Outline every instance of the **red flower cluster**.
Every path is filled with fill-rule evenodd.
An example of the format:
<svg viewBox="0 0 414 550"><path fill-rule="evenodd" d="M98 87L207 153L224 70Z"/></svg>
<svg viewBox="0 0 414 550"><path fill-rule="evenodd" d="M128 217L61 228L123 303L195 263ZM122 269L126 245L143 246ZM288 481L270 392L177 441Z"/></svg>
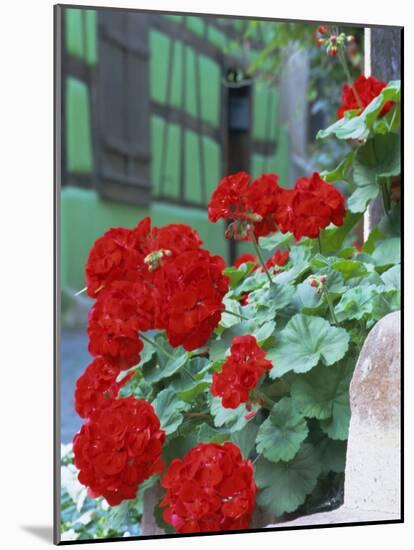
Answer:
<svg viewBox="0 0 414 550"><path fill-rule="evenodd" d="M106 399L104 405L91 413L89 419L74 438L75 465L80 470L78 478L81 483L88 487L90 496L94 497L103 496L111 506L119 505L123 500L135 498L138 486L143 481L154 474L162 472L164 465L160 455L166 432L160 429L160 422L151 405L147 402L131 396L123 399Z"/></svg>
<svg viewBox="0 0 414 550"><path fill-rule="evenodd" d="M119 368L107 362L101 357L96 357L89 365L76 382L75 395L75 408L80 417L87 418L93 411L102 407L107 399L117 397L120 388L132 377L134 373L130 373L117 382L117 378L120 373Z"/></svg>
<svg viewBox="0 0 414 550"><path fill-rule="evenodd" d="M138 364L143 346L138 334L154 328L165 330L172 346L182 345L189 351L204 345L219 322L224 309L223 298L228 289L229 278L222 274L225 264L223 259L200 248L202 243L196 231L185 225L174 224L160 228L151 228L150 218L144 218L135 229L112 229L94 243L86 267L87 292L96 300L90 312L88 325L89 351L95 358L77 381L75 393L75 408L80 416L88 419L74 439L75 462L80 471L79 480L90 488L91 496L103 495L111 505L119 504L123 499L134 498L139 484L149 476L162 470L161 449L165 436L158 419L150 404L132 397L117 399L120 388L134 375L133 371L119 381L120 372Z"/></svg>
<svg viewBox="0 0 414 550"><path fill-rule="evenodd" d="M264 174L250 184L250 176L244 172L240 172L222 179L213 194L208 206L209 221L215 222L221 218L235 221L229 225L226 234L227 238L234 238L238 240L248 240L252 230L256 237L267 235L277 230L275 214L278 208L279 200L284 190L278 184L278 176L274 174Z"/></svg>
<svg viewBox="0 0 414 550"><path fill-rule="evenodd" d="M197 250L184 253L176 257L173 261L166 263L165 267L157 273L156 280L157 285L160 290L162 309L159 316L159 326L165 328L170 344L175 347L181 345L188 351L194 350L205 344L212 332L220 321L221 315L224 310L223 297L228 289L229 279L221 273L225 267L225 261L220 256L211 256L209 252L204 250Z"/></svg>
<svg viewBox="0 0 414 550"><path fill-rule="evenodd" d="M314 173L310 178L302 178L297 181L294 189L287 189L279 186L277 176L273 174L264 174L249 185L249 178L246 173L242 172L223 179L213 194L209 206L209 220L216 221L220 218L235 220L229 225L225 237L245 240L250 238L251 230L256 237L268 235L279 230L284 233L291 230L297 240L304 236L312 238L316 238L321 230L330 224L341 225L345 214L345 200L342 194L334 187L322 179L318 173Z"/></svg>
<svg viewBox="0 0 414 550"><path fill-rule="evenodd" d="M153 328L166 330L171 346L183 345L190 352L205 343L220 320L224 307L222 299L228 288L228 277L221 275L225 265L221 258L201 249L201 242L196 231L186 225L173 224L160 228L151 228L150 218L145 218L135 229L112 229L95 243L90 253L86 268L86 277L88 284L88 293L96 298L96 302L90 314L88 329L90 354L100 356L123 370L138 363L143 345L137 334Z"/></svg>
<svg viewBox="0 0 414 550"><path fill-rule="evenodd" d="M361 103L363 108L367 107L373 99L375 99L386 86L385 82L379 80L373 76L367 77L359 75L351 87L347 83L343 87L342 102L337 111L337 115L339 119L344 117L345 113L350 110L357 110L359 114L362 110ZM394 106L394 102L389 101L384 104L379 116L383 116ZM358 99L355 93L356 90L358 97Z"/></svg>
<svg viewBox="0 0 414 550"><path fill-rule="evenodd" d="M183 459L173 459L161 483L167 492L160 506L166 508L163 513L164 520L175 528L178 533L191 533L248 529L255 505L256 488L252 463L243 459L239 448L231 442L225 442L222 446L214 443L199 444L188 452Z"/></svg>
<svg viewBox="0 0 414 550"><path fill-rule="evenodd" d="M234 337L230 350L230 355L226 360L221 371L214 373L211 389L211 393L215 396L221 397L223 407L235 409L241 404L249 401L250 391L256 387L260 378L264 373L272 368L272 363L265 358L266 354L258 345L254 336L250 335Z"/></svg>
<svg viewBox="0 0 414 550"><path fill-rule="evenodd" d="M284 228L293 233L296 239L299 240L303 237L317 238L321 229L325 228L332 223L338 227L343 224L345 213L345 198L342 193L332 185L322 179L319 174L315 172L310 178L300 178L296 183L292 192L288 215L286 216Z"/></svg>

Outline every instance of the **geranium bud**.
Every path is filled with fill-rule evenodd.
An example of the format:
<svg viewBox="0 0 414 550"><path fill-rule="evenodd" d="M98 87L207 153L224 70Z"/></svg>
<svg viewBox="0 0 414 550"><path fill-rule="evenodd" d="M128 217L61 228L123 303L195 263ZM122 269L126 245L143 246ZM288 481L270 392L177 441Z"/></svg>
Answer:
<svg viewBox="0 0 414 550"><path fill-rule="evenodd" d="M333 34L330 38L330 42L333 44L336 44L337 40L337 37L334 35Z"/></svg>
<svg viewBox="0 0 414 550"><path fill-rule="evenodd" d="M321 284L325 284L326 280L326 276L322 275L323 276L320 276L319 280Z"/></svg>
<svg viewBox="0 0 414 550"><path fill-rule="evenodd" d="M315 287L313 288L318 288L318 283L317 279L311 278L313 279L309 279L309 282L310 286Z"/></svg>
<svg viewBox="0 0 414 550"><path fill-rule="evenodd" d="M355 37L352 35L348 35L346 39L348 43L354 43L355 41Z"/></svg>
<svg viewBox="0 0 414 550"><path fill-rule="evenodd" d="M322 46L324 44L325 40L322 38L318 38L317 40L317 44L318 46Z"/></svg>
<svg viewBox="0 0 414 550"><path fill-rule="evenodd" d="M335 47L331 47L328 51L328 55L334 57L337 55L337 47L333 46Z"/></svg>

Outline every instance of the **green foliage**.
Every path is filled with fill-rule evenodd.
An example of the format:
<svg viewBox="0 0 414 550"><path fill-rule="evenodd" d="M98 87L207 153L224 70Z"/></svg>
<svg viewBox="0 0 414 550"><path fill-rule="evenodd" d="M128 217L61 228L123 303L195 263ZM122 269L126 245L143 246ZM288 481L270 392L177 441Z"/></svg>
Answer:
<svg viewBox="0 0 414 550"><path fill-rule="evenodd" d="M175 391L171 388L168 388L161 391L155 400L152 404L158 416L161 420L161 428L165 431L167 435L175 432L180 424L182 423L184 418L182 413L190 408L190 405L184 401L178 399Z"/></svg>
<svg viewBox="0 0 414 550"><path fill-rule="evenodd" d="M400 102L400 81L391 81L382 91L359 115L351 114L337 121L326 129L319 131L317 135L318 140L334 135L339 139L346 140L365 140L379 128L379 132L384 133L384 124L386 125L385 130L390 132L395 130L394 117L387 121L383 120L381 125L376 125L379 119L380 113L386 102L391 101L398 103Z"/></svg>
<svg viewBox="0 0 414 550"><path fill-rule="evenodd" d="M257 451L263 455L266 459L273 462L284 461L289 461L295 456L308 433L308 428L305 420L303 416L296 407L294 402L291 398L285 397L274 405L268 417L260 427L257 439Z"/></svg>
<svg viewBox="0 0 414 550"><path fill-rule="evenodd" d="M256 483L261 490L257 496L258 503L276 516L295 511L305 500L315 487L321 470L321 465L317 451L311 444L303 444L296 456L290 462L271 462L263 458L259 459L256 465Z"/></svg>
<svg viewBox="0 0 414 550"><path fill-rule="evenodd" d="M276 346L269 351L268 356L272 361L274 366L271 372L271 378L280 377L290 371L305 373L317 365L320 361L328 366L341 359L348 348L349 338L345 330L331 326L329 322L320 317L296 314L288 323L281 333Z"/></svg>

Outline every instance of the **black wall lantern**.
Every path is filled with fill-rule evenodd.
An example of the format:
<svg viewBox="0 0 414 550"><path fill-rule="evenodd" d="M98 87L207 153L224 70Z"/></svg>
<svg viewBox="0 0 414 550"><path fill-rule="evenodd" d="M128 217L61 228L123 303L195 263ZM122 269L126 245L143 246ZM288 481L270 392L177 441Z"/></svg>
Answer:
<svg viewBox="0 0 414 550"><path fill-rule="evenodd" d="M228 104L228 110L229 132L248 132L250 125L250 85L243 85L245 86L229 87Z"/></svg>

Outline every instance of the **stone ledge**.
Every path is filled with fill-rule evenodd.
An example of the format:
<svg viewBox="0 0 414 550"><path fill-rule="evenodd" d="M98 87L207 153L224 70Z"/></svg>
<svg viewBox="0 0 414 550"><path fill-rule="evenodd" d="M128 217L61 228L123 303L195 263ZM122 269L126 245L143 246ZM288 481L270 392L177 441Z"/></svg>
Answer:
<svg viewBox="0 0 414 550"><path fill-rule="evenodd" d="M356 510L343 506L333 511L303 516L291 521L267 525L266 528L283 528L287 527L328 525L333 524L338 525L342 524L371 522L384 521L397 521L401 520L400 516L390 513L376 511Z"/></svg>

